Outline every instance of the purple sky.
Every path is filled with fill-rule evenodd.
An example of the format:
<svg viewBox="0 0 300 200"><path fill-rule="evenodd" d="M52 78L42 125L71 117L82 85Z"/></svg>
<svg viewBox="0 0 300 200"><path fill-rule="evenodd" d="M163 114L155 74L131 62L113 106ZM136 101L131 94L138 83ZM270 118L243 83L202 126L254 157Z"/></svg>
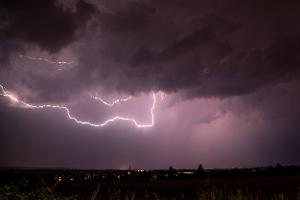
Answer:
<svg viewBox="0 0 300 200"><path fill-rule="evenodd" d="M200 163L206 168L244 167L280 164L300 164L300 123L300 44L299 1L248 0L244 1L232 0L227 1L207 0L130 0L108 1L78 0L59 1L45 0L31 0L19 1L12 0L0 2L0 83L5 89L0 97L0 166L99 168L166 168L171 165L176 168L196 168ZM33 109L12 101L5 94L16 96L20 100L36 106L47 104L65 106L69 108L71 115L82 121L101 123L112 117L119 116L134 119L140 124L151 124L152 92L157 100L153 111L154 127L138 128L130 121L118 120L103 127L92 127L80 124L68 119L65 110L51 109ZM119 98L133 97L110 108L89 95L96 95L109 102Z"/></svg>

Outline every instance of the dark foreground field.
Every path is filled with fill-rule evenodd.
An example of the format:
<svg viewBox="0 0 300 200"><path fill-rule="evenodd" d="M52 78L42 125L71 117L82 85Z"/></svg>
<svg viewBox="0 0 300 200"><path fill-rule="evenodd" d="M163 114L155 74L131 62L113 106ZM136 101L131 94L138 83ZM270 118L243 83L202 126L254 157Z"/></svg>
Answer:
<svg viewBox="0 0 300 200"><path fill-rule="evenodd" d="M283 200L287 199L296 200L300 200L300 167L285 167L277 166L275 167L246 169L212 170L176 170L172 168L168 170L154 170L150 171L140 170L54 170L20 169L2 169L0 172L0 200L5 199L184 199L209 199L214 200L218 199L222 200L230 199L255 200L262 199Z"/></svg>

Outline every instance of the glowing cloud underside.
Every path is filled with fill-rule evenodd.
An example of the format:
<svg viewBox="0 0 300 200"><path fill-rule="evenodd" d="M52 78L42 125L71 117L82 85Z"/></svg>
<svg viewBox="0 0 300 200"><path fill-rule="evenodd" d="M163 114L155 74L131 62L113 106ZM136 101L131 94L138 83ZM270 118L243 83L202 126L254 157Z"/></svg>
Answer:
<svg viewBox="0 0 300 200"><path fill-rule="evenodd" d="M71 115L69 108L65 106L46 104L38 105L30 104L26 102L21 100L12 94L8 91L0 84L1 93L0 95L9 99L10 101L15 103L26 108L33 109L46 109L48 108L53 109L57 109L62 110L66 112L68 118L78 124L85 125L93 127L103 127L113 122L120 121L125 121L133 123L137 128L146 128L153 127L154 125L154 111L156 104L156 97L155 93L152 93L153 101L152 100L152 105L150 109L151 121L149 124L139 124L136 119L132 118L128 118L120 116L116 116L112 118L110 118L105 121L101 123L95 123L87 121L82 121L75 117ZM116 100L112 103L109 103L105 101L98 97L96 99L96 97L93 99L99 100L104 104L108 106L112 106L116 103L119 103L123 101L127 101L132 98L130 97L123 99Z"/></svg>

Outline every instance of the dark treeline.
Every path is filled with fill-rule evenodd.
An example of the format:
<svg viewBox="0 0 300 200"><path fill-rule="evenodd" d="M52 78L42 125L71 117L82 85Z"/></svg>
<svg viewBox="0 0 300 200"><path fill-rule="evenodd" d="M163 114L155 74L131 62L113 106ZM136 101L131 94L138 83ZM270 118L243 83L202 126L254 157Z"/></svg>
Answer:
<svg viewBox="0 0 300 200"><path fill-rule="evenodd" d="M176 169L171 166L167 169L153 170L133 169L121 170L86 170L64 169L33 169L11 168L4 168L0 169L0 183L5 183L16 180L20 180L20 176L28 181L33 182L38 181L42 179L49 182L62 181L67 181L67 182L76 180L87 181L102 181L135 180L142 180L155 181L159 180L190 179L232 178L237 177L260 177L269 176L292 175L300 175L300 166L282 166L279 163L275 166L248 168L216 169L203 169L202 164L196 169Z"/></svg>
<svg viewBox="0 0 300 200"><path fill-rule="evenodd" d="M280 199L300 199L300 166L283 166L279 165L274 166L251 168L219 169L204 169L200 164L197 169L176 169L171 166L167 169L155 170L134 169L120 170L85 170L63 169L30 169L4 168L0 169L0 199L69 199L90 199L94 196L98 197L94 199L167 199L171 198L180 199Z"/></svg>

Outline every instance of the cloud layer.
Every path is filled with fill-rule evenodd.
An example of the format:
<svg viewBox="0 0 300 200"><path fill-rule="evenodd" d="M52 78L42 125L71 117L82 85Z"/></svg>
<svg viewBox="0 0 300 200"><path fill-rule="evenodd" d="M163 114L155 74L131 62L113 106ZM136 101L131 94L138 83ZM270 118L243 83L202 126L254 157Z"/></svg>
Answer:
<svg viewBox="0 0 300 200"><path fill-rule="evenodd" d="M153 90L161 90L169 92L184 91L187 97L198 97L213 96L222 97L246 94L253 92L258 88L284 81L292 74L298 73L299 67L300 29L296 19L298 15L297 9L298 1L278 2L261 1L257 2L249 1L243 2L233 1L229 2L181 1L123 1L119 4L102 1L97 2L73 1L61 2L47 1L42 3L33 0L20 3L12 1L0 3L3 11L1 38L5 42L1 44L2 65L9 55L22 51L26 51L34 45L50 53L57 53L64 48L70 48L78 59L78 65L72 70L63 75L65 81L58 76L50 80L44 77L34 77L40 79L37 87L48 92L54 92L49 85L65 85L65 91L69 89L73 91L100 85L107 88L129 93L146 92ZM72 10L69 5L74 5Z"/></svg>

